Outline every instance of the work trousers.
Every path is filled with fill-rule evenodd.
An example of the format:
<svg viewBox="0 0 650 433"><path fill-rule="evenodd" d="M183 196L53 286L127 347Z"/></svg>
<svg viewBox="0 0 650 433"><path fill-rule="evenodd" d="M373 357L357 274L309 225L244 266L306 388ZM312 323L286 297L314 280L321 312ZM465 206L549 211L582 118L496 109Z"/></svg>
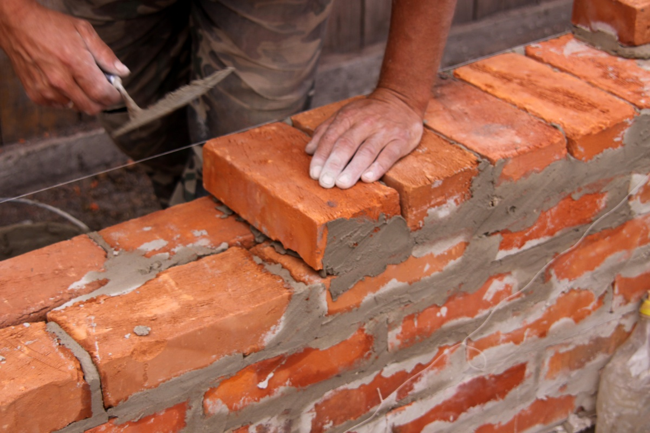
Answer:
<svg viewBox="0 0 650 433"><path fill-rule="evenodd" d="M328 16L331 9L332 0L63 0L70 14L89 21L122 62L130 68L131 74L122 81L137 104L145 108L170 92L196 78L202 78L226 67L234 67L235 71L208 93L187 107L113 140L133 160L141 160L201 141L256 125L285 118L308 107ZM152 159L144 163L159 198L164 205L191 200L201 188L201 149L192 148ZM102 112L99 118L109 135L129 119L124 106Z"/></svg>

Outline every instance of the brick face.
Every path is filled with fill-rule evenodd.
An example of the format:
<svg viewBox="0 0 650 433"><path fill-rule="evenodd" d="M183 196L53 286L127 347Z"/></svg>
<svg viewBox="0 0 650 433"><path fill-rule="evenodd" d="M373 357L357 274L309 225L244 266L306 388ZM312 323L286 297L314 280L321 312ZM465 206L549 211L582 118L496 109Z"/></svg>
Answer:
<svg viewBox="0 0 650 433"><path fill-rule="evenodd" d="M646 0L574 0L572 20L573 24L595 31L602 30L614 33L621 44L636 46L650 43L650 29L648 25L650 21L650 1Z"/></svg>
<svg viewBox="0 0 650 433"><path fill-rule="evenodd" d="M84 282L84 276L91 272L102 272L107 254L87 236L83 235L0 262L0 327L18 324L22 322L43 320L47 312L77 296L91 292L101 287L107 281Z"/></svg>
<svg viewBox="0 0 650 433"><path fill-rule="evenodd" d="M118 424L113 420L107 423L86 431L88 433L157 433L161 432L170 433L180 433L186 426L185 418L188 407L188 403L182 403L174 406L151 415L140 418L139 420Z"/></svg>
<svg viewBox="0 0 650 433"><path fill-rule="evenodd" d="M551 397L544 399L535 400L531 405L519 413L511 420L505 423L483 425L476 430L476 433L514 433L526 430L536 426L546 426L550 427L559 421L567 418L575 409L575 397L570 395L561 397Z"/></svg>
<svg viewBox="0 0 650 433"><path fill-rule="evenodd" d="M590 160L607 149L623 146L622 136L635 114L634 108L626 103L570 75L555 71L548 66L526 57L509 53L496 56L461 67L455 71L456 76L548 122L560 125L566 133L568 141L568 149L572 156L585 161Z"/></svg>
<svg viewBox="0 0 650 433"><path fill-rule="evenodd" d="M105 404L112 407L137 392L154 387L180 374L206 366L226 355L237 353L251 353L262 349L267 335L279 324L290 298L290 293L280 278L264 271L261 265L257 265L247 251L235 247L225 252L165 271L138 289L125 295L99 298L50 313L48 319L57 323L90 353L100 372ZM148 335L139 336L134 332L137 325L150 328Z"/></svg>
<svg viewBox="0 0 650 433"><path fill-rule="evenodd" d="M0 330L0 432L47 432L60 429L75 421L91 417L90 391L77 360L68 349L59 345L51 334L47 333L44 322L39 322L26 326L21 325L9 327Z"/></svg>

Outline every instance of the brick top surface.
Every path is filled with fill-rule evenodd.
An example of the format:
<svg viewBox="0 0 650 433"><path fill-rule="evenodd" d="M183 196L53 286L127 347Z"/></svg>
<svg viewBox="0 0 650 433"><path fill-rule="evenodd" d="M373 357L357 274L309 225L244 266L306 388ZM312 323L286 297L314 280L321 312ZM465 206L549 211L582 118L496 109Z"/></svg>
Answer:
<svg viewBox="0 0 650 433"><path fill-rule="evenodd" d="M265 271L262 266L255 263L248 251L234 247L225 252L167 270L135 291L120 296L99 298L49 313L48 319L56 322L90 353L99 369L106 404L112 406L136 392L153 387L185 372L204 367L224 356L235 353L250 353L261 349L264 345L265 337L280 320L291 296L282 279Z"/></svg>
<svg viewBox="0 0 650 433"><path fill-rule="evenodd" d="M639 108L650 108L650 61L627 59L614 56L594 48L570 35L566 35L559 38L528 46L525 51L529 56L572 74L602 89L612 93L626 100Z"/></svg>
<svg viewBox="0 0 650 433"><path fill-rule="evenodd" d="M323 122L333 115L341 108L351 102L366 98L363 96L358 96L333 103L307 111L292 116L291 119L293 126L310 135L312 135L316 128Z"/></svg>
<svg viewBox="0 0 650 433"><path fill-rule="evenodd" d="M615 35L621 44L636 46L650 43L650 28L648 24L650 17L650 1L646 0L574 0L572 19L573 24L581 26L594 31L603 31Z"/></svg>

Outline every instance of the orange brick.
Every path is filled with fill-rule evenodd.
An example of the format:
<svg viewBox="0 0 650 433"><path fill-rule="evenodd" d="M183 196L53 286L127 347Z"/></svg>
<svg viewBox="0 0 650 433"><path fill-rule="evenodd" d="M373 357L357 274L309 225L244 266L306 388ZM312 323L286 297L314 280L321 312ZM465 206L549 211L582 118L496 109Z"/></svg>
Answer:
<svg viewBox="0 0 650 433"><path fill-rule="evenodd" d="M528 56L576 76L633 104L639 108L650 108L650 71L639 66L636 60L621 58L596 49L569 34L558 38L528 46L526 52Z"/></svg>
<svg viewBox="0 0 650 433"><path fill-rule="evenodd" d="M513 293L515 283L509 273L491 277L480 289L473 293L461 293L450 297L443 306L434 305L404 318L399 327L392 326L391 334L395 334L390 342L391 350L405 348L431 336L445 324L463 318L473 318L497 305Z"/></svg>
<svg viewBox="0 0 650 433"><path fill-rule="evenodd" d="M22 322L43 320L48 311L80 295L92 292L104 285L106 281L98 281L87 283L83 281L84 276L91 272L102 272L106 256L105 251L83 234L67 241L61 242L0 262L0 328Z"/></svg>
<svg viewBox="0 0 650 433"><path fill-rule="evenodd" d="M568 345L560 345L551 347L547 350L551 353L547 362L547 367L546 378L551 380L556 378L562 373L567 371L571 372L580 370L593 360L600 355L610 355L626 340L630 333L626 331L624 325L619 325L610 336L604 337L595 337L589 343L572 347Z"/></svg>
<svg viewBox="0 0 650 433"><path fill-rule="evenodd" d="M189 403L185 402L148 416L143 417L136 421L132 421L117 425L114 420L100 426L87 430L87 433L157 433L161 432L170 433L177 433L183 430L186 426L185 418Z"/></svg>
<svg viewBox="0 0 650 433"><path fill-rule="evenodd" d="M254 237L247 224L237 221L234 216L226 216L215 207L219 204L209 197L205 197L160 211L110 227L98 232L114 250L133 251L138 250L146 252L145 256L150 257L157 254L167 253L172 256L180 249L194 246L215 249L225 243L230 246L241 246L249 249L254 243Z"/></svg>
<svg viewBox="0 0 650 433"><path fill-rule="evenodd" d="M650 0L575 0L573 10L572 20L573 24L593 31L602 30L615 35L622 44L636 46L650 43Z"/></svg>
<svg viewBox="0 0 650 433"><path fill-rule="evenodd" d="M26 326L20 325L0 329L0 432L47 432L60 429L75 421L91 417L91 400L89 387L86 383L78 361L68 349L59 345L51 334L46 331L45 323L39 322Z"/></svg>
<svg viewBox="0 0 650 433"><path fill-rule="evenodd" d="M336 102L297 114L291 117L292 124L295 127L311 136L316 128L323 122L336 113L341 108L351 102L358 100L365 99L365 96L357 96L345 100Z"/></svg>
<svg viewBox="0 0 650 433"><path fill-rule="evenodd" d="M606 207L606 193L595 193L593 194L586 194L576 200L570 195L561 200L555 207L542 212L536 222L530 228L517 232L512 232L506 229L500 232L502 239L500 243L498 258L520 251L540 243L567 229L592 222L595 217Z"/></svg>
<svg viewBox="0 0 650 433"><path fill-rule="evenodd" d="M328 310L328 315L332 315L351 311L359 307L365 299L378 292L390 282L394 281L399 283L410 284L421 280L443 270L454 261L462 257L467 246L467 242L461 242L444 251L435 251L420 257L411 256L402 263L395 265L388 265L383 273L375 277L367 277L355 284L352 288L341 295L334 302L328 289L326 293L326 298ZM292 256L279 254L270 245L260 245L250 251L267 262L280 264L289 271L293 278L300 282L307 284L323 283L327 289L334 277L321 278L318 273L313 270L300 259Z"/></svg>
<svg viewBox="0 0 650 433"><path fill-rule="evenodd" d="M207 391L204 397L204 413L211 415L218 413L223 409L227 411L237 411L251 404L282 393L287 388L301 389L323 381L350 370L369 358L372 353L373 338L362 330L358 330L351 338L329 348L321 350L309 348L292 355L283 355L254 364L241 371L234 376L221 382L218 386Z"/></svg>
<svg viewBox="0 0 650 433"><path fill-rule="evenodd" d="M635 115L634 108L621 100L568 74L556 71L548 66L521 55L507 53L476 62L460 68L455 71L456 76L551 123L560 125L565 132L568 140L568 149L572 156L585 161L589 160L607 149L623 146L622 137Z"/></svg>
<svg viewBox="0 0 650 433"><path fill-rule="evenodd" d="M617 300L618 307L622 304L636 303L641 301L643 297L650 289L650 272L644 273L634 277L625 277L621 275L617 275L614 282L614 294Z"/></svg>
<svg viewBox="0 0 650 433"><path fill-rule="evenodd" d="M399 193L402 214L406 220L410 229L415 230L422 228L425 219L432 208L437 208L445 205L457 206L471 197L471 186L473 178L478 174L478 160L474 155L429 131L425 130L418 146L413 152L400 160L385 174L382 180L389 186L396 189Z"/></svg>
<svg viewBox="0 0 650 433"><path fill-rule="evenodd" d="M401 400L406 397L412 389L413 379L424 371L440 371L446 367L451 353L444 354L448 347L444 346L439 348L432 360L424 364L418 364L409 371L402 371L386 376L381 371L370 383L361 385L356 388L343 387L327 394L322 400L315 405L312 411L314 415L312 419L311 428L311 433L320 433L351 420L356 419L369 412L381 403L379 394L381 394L381 399L385 399L394 392L398 392L397 400Z"/></svg>
<svg viewBox="0 0 650 433"><path fill-rule="evenodd" d="M101 376L105 405L113 406L142 390L156 387L161 383L186 372L205 367L224 356L236 353L248 354L263 349L266 338L279 324L291 296L281 278L266 272L261 265L256 264L248 251L235 247L222 253L164 271L138 289L127 294L113 297L102 297L49 313L48 319L57 323L91 354ZM135 329L139 326L151 328L148 335L138 336Z"/></svg>
<svg viewBox="0 0 650 433"><path fill-rule="evenodd" d="M281 241L284 247L294 250L313 268L322 269L328 238L327 223L339 219L355 219L376 221L383 215L390 217L400 214L398 193L378 183L369 184L361 183L345 191L337 188L324 189L308 176L310 157L303 151L309 137L284 123L275 123L250 130L246 132L222 137L209 141L204 148L204 181L207 189L228 206L272 239Z"/></svg>
<svg viewBox="0 0 650 433"><path fill-rule="evenodd" d="M484 351L490 348L505 344L512 344L519 345L533 338L545 338L554 324L563 319L569 319L577 324L588 317L603 305L603 298L596 299L592 291L584 290L572 290L559 296L554 304L545 310L540 317L530 322L526 321L520 328L507 333L497 332L474 342L470 341L468 345L478 350L469 350L467 355L471 358L477 357L480 351Z"/></svg>
<svg viewBox="0 0 650 433"><path fill-rule="evenodd" d="M463 145L486 158L494 165L501 160L506 160L500 176L500 181L516 181L534 172L540 172L550 164L566 156L566 140L560 131L490 95L462 82L450 79L441 81L434 89L434 97L430 100L425 117L428 127Z"/></svg>
<svg viewBox="0 0 650 433"><path fill-rule="evenodd" d="M547 277L552 273L560 280L574 280L588 272L593 271L605 262L609 257L616 256L619 263L623 262L629 258L636 248L646 245L650 242L650 216L644 216L627 222L615 228L602 230L602 231L588 236L576 247L570 251L558 256L550 266Z"/></svg>
<svg viewBox="0 0 650 433"><path fill-rule="evenodd" d="M420 417L408 423L394 427L392 432L401 433L421 432L428 425L436 421L453 422L472 408L503 399L513 390L523 383L526 375L526 364L519 364L499 374L473 378L459 385L453 396L430 410ZM392 412L397 413L410 407L405 406Z"/></svg>
<svg viewBox="0 0 650 433"><path fill-rule="evenodd" d="M480 427L476 430L476 433L515 433L529 429L536 426L546 426L551 427L559 421L567 418L576 409L574 396L568 395L561 397L550 397L543 399L537 399L528 407L520 412L511 420L504 424L487 424Z"/></svg>

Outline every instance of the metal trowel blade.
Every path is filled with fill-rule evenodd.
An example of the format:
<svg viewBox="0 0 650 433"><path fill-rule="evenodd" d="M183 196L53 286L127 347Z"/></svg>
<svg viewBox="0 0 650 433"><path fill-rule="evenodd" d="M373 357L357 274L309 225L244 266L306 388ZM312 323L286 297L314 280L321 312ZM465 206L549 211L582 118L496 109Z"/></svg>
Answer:
<svg viewBox="0 0 650 433"><path fill-rule="evenodd" d="M118 89L127 103L130 120L113 133L113 137L118 137L152 121L160 118L186 105L195 99L206 93L231 73L235 69L229 66L228 68L218 71L205 78L192 81L190 84L183 86L167 95L159 101L145 109L139 108L128 95L118 80L112 81L113 85Z"/></svg>

